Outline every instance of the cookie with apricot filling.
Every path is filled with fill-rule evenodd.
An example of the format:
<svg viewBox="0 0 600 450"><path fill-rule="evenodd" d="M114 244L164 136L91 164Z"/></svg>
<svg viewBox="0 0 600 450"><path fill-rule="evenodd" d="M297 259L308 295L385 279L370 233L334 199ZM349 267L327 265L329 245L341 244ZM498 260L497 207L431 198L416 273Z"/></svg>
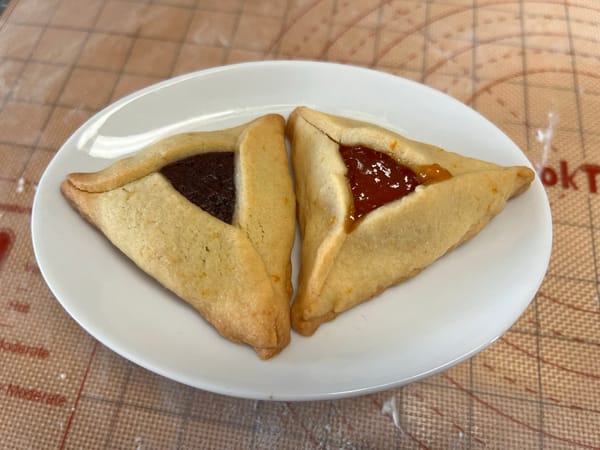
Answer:
<svg viewBox="0 0 600 450"><path fill-rule="evenodd" d="M322 323L332 320L341 313L375 296L387 288L414 276L451 250L476 235L491 219L502 211L508 199L526 190L534 178L534 171L524 166L506 167L456 154L428 144L414 141L372 124L324 113L300 106L290 115L286 132L292 147L292 161L295 173L298 216L302 239L299 287L291 309L292 327L303 335L311 335Z"/></svg>

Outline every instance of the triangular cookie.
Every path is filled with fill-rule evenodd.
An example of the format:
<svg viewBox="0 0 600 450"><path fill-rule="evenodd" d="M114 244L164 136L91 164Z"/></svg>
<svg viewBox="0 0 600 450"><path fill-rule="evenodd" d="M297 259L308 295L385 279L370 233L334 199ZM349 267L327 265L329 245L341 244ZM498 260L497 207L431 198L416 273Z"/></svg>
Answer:
<svg viewBox="0 0 600 450"><path fill-rule="evenodd" d="M330 115L303 107L293 110L287 125L287 135L292 145L292 160L295 173L299 223L302 236L302 257L298 292L291 309L292 327L302 334L311 336L321 323L334 319L338 314L374 296L390 286L412 277L453 248L472 237L503 209L508 198L525 191L535 176L528 167L504 167L452 153L430 145L409 140L397 134L371 124ZM360 193L360 186L351 185L359 176L353 176L347 167L364 167L366 162L351 158L362 152L368 156L382 155L401 165L395 171L411 170L402 180L418 183L407 188L409 193L400 199L393 200L371 210L357 220L352 220L362 201L360 197L355 198L351 188ZM342 156L341 150L349 152L348 166ZM372 195L379 195L382 191L377 184ZM377 176L382 176L389 168L383 166Z"/></svg>
<svg viewBox="0 0 600 450"><path fill-rule="evenodd" d="M264 359L271 357L287 345L290 339L289 304L292 291L290 256L295 233L295 200L285 145L284 120L280 115L267 115L239 127L218 131L180 134L161 140L131 157L123 159L98 172L69 174L61 187L63 194L79 212L142 269L195 308L224 336L233 341L248 344ZM213 200L210 204L204 204L207 198Z"/></svg>

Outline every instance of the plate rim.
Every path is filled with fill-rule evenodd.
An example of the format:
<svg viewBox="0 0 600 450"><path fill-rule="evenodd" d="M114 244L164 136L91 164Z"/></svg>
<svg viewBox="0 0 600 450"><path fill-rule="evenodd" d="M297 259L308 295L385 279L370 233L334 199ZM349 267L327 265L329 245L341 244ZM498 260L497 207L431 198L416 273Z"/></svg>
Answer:
<svg viewBox="0 0 600 450"><path fill-rule="evenodd" d="M193 382L180 374L169 372L140 358L128 351L126 347L120 346L88 324L81 322L79 318L56 293L55 288L39 258L38 227L42 226L37 219L40 203L40 188L36 191L33 202L31 218L31 236L34 254L44 280L61 307L88 333L95 339L126 359L152 372L181 383L212 392L234 397L259 400L303 401L328 400L369 394L408 384L441 372L475 355L493 343L509 329L528 307L542 283L547 271L552 249L552 230L553 226L550 207L547 195L537 175L530 189L543 196L543 208L546 225L547 242L544 266L527 295L529 299L515 317L504 327L502 332L456 358L422 373L404 379L348 390L343 389L325 394L277 394L232 388L205 380L201 383ZM393 82L402 82L448 101L468 110L497 129L504 138L509 141L527 163L531 166L524 152L503 132L492 122L469 106L446 94L419 82L374 69L344 64L319 61L277 60L239 63L220 66L188 73L164 80L129 94L99 110L74 131L60 147L44 171L38 186L43 186L52 168L62 153L66 154L72 141L103 114L114 111L145 95L188 80L223 72L248 68L271 68L280 66L313 67L327 67L327 70L348 70L388 78Z"/></svg>

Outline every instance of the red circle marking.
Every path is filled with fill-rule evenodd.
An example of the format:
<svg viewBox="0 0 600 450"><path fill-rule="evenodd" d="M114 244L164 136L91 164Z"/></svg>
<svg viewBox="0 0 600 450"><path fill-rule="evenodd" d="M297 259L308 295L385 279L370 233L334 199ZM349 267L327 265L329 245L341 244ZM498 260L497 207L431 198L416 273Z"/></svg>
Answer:
<svg viewBox="0 0 600 450"><path fill-rule="evenodd" d="M7 256L11 247L13 240L13 234L11 230L3 229L0 232L0 266L3 262Z"/></svg>

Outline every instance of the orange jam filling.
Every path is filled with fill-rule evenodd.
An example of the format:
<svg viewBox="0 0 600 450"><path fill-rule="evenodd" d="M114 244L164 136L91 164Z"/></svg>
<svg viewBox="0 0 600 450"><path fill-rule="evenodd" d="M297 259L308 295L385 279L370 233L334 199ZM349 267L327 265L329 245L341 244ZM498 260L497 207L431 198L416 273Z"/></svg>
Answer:
<svg viewBox="0 0 600 450"><path fill-rule="evenodd" d="M450 178L451 174L445 169L437 164L417 166L413 169L400 163L387 154L362 146L348 146L340 145L339 150L347 169L346 176L354 199L346 221L346 227L348 231L352 230L360 219L373 210L385 204L403 197L411 193L421 184L429 184Z"/></svg>

